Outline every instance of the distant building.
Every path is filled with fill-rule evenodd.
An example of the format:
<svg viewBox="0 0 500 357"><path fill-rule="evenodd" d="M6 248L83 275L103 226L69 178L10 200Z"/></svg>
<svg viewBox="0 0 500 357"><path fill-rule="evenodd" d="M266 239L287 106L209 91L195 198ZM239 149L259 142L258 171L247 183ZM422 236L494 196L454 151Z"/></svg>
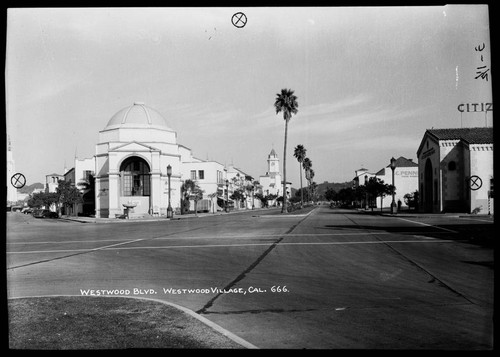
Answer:
<svg viewBox="0 0 500 357"><path fill-rule="evenodd" d="M70 212L66 212L66 214L77 215L83 214L84 215L95 215L95 205L94 188L92 185L94 184L95 168L95 157L80 159L75 158L74 167L66 171L64 175L64 180L70 183L77 188L82 193L83 203L74 204L70 209Z"/></svg>
<svg viewBox="0 0 500 357"><path fill-rule="evenodd" d="M265 175L259 176L260 190L264 197L271 194L279 197L283 196L283 177L281 173L280 166L280 161L277 154L273 148L268 156L267 161L267 171ZM287 181L286 189L287 187L287 198L291 198L291 183ZM272 200L267 203L271 206L275 204L277 200Z"/></svg>
<svg viewBox="0 0 500 357"><path fill-rule="evenodd" d="M356 187L363 185L372 177L376 177L376 173L369 173L369 170L365 168L361 168L355 171L355 176L353 179L353 186Z"/></svg>
<svg viewBox="0 0 500 357"><path fill-rule="evenodd" d="M59 184L59 180L64 180L64 175L63 175L55 173L47 175L46 174L45 192L47 193L51 193L56 192L56 188L57 189Z"/></svg>
<svg viewBox="0 0 500 357"><path fill-rule="evenodd" d="M401 156L395 161L394 180L394 185L396 189L395 195L395 203L400 202L400 208L408 208L404 198L405 195L413 193L418 190L418 165L412 159L408 159ZM375 177L383 181L385 184L392 185L392 171L390 164L375 173L370 173L365 167L355 171L355 176L353 180L354 187L365 185L370 178ZM392 201L392 196L387 196L383 198L379 197L371 201L371 205L375 208L390 208ZM367 206L367 202L363 202L363 206Z"/></svg>
<svg viewBox="0 0 500 357"><path fill-rule="evenodd" d="M252 176L231 164L227 168L227 179L229 184L228 186L229 202L230 206L236 209L250 209L254 206L256 207L260 207L260 200L253 199L256 192L254 182L254 180ZM245 200L236 201L231 199L231 195L237 190L241 191L245 197Z"/></svg>
<svg viewBox="0 0 500 357"><path fill-rule="evenodd" d="M466 128L428 129L424 135L417 151L419 171L420 209L425 212L454 212L477 213L493 213L493 127L483 127L481 128Z"/></svg>
<svg viewBox="0 0 500 357"><path fill-rule="evenodd" d="M400 202L401 207L408 208L404 198L405 195L413 193L418 190L418 164L409 159L400 156L395 162L394 177L395 195L395 203ZM376 177L384 181L384 183L392 185L392 170L389 163L389 165L385 167L376 173ZM388 196L382 200L382 207L390 207L392 202L392 196ZM380 203L380 198L378 200Z"/></svg>
<svg viewBox="0 0 500 357"><path fill-rule="evenodd" d="M202 211L215 212L224 210L226 197L224 193L225 189L226 168L220 163L216 161L205 161L191 156L183 161L181 167L181 173L184 181L189 179L197 183L201 190L203 190L203 198L197 202L197 210ZM190 201L190 210L194 210L194 201Z"/></svg>

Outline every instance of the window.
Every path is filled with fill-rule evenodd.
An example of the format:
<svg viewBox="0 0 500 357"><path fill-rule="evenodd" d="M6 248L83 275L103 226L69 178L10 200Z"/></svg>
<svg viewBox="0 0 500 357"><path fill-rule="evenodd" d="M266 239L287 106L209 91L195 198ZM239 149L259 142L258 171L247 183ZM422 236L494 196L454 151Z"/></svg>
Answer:
<svg viewBox="0 0 500 357"><path fill-rule="evenodd" d="M456 170L456 162L454 161L450 161L448 164L448 169L449 171L453 171Z"/></svg>
<svg viewBox="0 0 500 357"><path fill-rule="evenodd" d="M190 173L191 180L193 180L193 181L197 179L196 172L196 170L191 170Z"/></svg>
<svg viewBox="0 0 500 357"><path fill-rule="evenodd" d="M85 170L85 176L84 176L86 181L89 181L91 174L92 176L92 171L90 170Z"/></svg>
<svg viewBox="0 0 500 357"><path fill-rule="evenodd" d="M201 180L205 179L204 178L204 170L199 170L198 173L198 178Z"/></svg>

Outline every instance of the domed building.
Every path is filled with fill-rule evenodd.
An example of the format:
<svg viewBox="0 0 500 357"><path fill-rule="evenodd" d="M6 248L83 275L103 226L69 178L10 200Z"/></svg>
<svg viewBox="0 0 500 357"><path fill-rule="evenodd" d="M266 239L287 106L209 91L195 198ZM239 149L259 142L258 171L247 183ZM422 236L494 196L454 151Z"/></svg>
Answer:
<svg viewBox="0 0 500 357"><path fill-rule="evenodd" d="M175 210L179 205L180 200L181 172L181 162L191 156L191 152L188 148L177 144L177 134L167 123L160 113L141 102L135 102L134 104L118 111L108 122L104 129L99 132L99 139L96 146L95 163L95 188L96 196L95 209L97 218L113 218L123 214L127 207L133 207L134 214L165 215L168 205L168 184L167 167L171 166L171 207Z"/></svg>

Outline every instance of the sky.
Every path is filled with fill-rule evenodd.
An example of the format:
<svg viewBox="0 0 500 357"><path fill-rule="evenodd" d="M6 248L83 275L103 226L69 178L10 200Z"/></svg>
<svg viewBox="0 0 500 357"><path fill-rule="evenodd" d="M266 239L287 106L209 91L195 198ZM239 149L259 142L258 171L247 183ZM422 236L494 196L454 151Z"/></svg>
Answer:
<svg viewBox="0 0 500 357"><path fill-rule="evenodd" d="M7 14L6 69L6 128L11 141L16 172L24 173L28 184L45 181L45 175L63 172L73 166L75 156L81 159L94 156L99 133L116 112L139 101L161 113L170 127L176 131L178 143L192 149L194 156L236 166L256 178L267 172L267 156L274 147L283 165L285 124L282 113L276 114L273 101L282 88L292 89L298 98L298 113L289 121L286 158L287 180L299 188L299 164L292 154L298 144L304 145L318 183L351 181L360 167L375 173L388 165L391 157L404 157L417 161L416 153L426 129L492 126L492 112L459 112L458 105L464 103L492 103L491 72L477 78L478 67L491 68L488 5L448 5L417 7L350 7L78 8L10 8ZM243 12L248 20L244 27L235 27L230 20L236 12Z"/></svg>

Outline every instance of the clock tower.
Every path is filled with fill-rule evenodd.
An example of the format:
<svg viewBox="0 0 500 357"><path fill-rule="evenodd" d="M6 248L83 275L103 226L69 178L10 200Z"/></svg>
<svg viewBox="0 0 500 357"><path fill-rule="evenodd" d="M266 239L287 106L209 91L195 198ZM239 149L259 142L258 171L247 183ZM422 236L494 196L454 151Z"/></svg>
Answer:
<svg viewBox="0 0 500 357"><path fill-rule="evenodd" d="M279 174L280 170L279 164L279 160L276 153L274 149L272 149L272 150L268 156L267 163L268 161L268 175L272 176L273 175Z"/></svg>

